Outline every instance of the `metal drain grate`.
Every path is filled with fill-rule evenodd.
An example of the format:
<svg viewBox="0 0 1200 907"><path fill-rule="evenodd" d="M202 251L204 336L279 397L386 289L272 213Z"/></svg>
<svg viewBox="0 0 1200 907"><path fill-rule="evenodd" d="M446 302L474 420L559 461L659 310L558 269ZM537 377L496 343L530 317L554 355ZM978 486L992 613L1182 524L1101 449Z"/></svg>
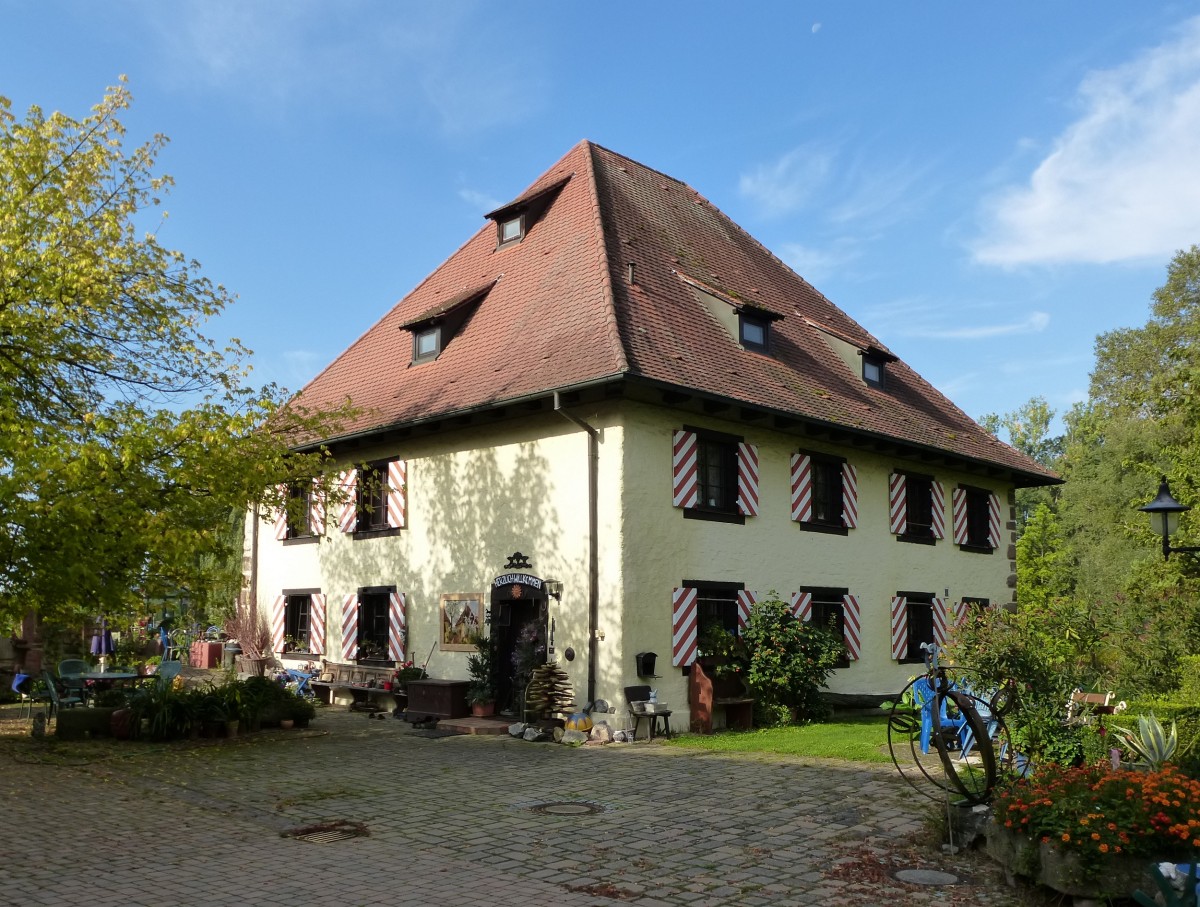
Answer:
<svg viewBox="0 0 1200 907"><path fill-rule="evenodd" d="M339 820L333 822L323 823L295 828L282 832L280 836L293 838L313 843L332 843L369 835L369 829L362 823Z"/></svg>
<svg viewBox="0 0 1200 907"><path fill-rule="evenodd" d="M535 813L562 816L580 816L606 812L606 808L599 804L588 801L558 801L532 805L528 808Z"/></svg>

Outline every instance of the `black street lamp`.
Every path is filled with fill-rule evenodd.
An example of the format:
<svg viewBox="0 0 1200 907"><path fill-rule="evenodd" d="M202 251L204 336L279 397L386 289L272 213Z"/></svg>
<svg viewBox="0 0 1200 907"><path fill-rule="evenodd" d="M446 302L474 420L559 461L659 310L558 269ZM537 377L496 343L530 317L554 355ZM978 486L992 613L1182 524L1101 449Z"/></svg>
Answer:
<svg viewBox="0 0 1200 907"><path fill-rule="evenodd" d="M1189 506L1182 504L1171 495L1166 478L1163 475L1157 497L1150 503L1137 509L1149 514L1152 530L1161 535L1164 560L1172 553L1200 553L1200 546L1191 546L1171 547L1169 539L1178 529L1179 515L1191 509Z"/></svg>

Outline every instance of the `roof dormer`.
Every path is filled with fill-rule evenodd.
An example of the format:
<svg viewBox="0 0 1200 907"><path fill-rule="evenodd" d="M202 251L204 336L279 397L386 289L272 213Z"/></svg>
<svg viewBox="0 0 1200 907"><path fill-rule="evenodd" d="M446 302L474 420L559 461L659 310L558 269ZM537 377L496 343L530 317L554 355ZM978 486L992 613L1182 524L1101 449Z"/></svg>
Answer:
<svg viewBox="0 0 1200 907"><path fill-rule="evenodd" d="M536 222L541 218L561 189L573 177L572 173L560 177L542 186L536 186L509 203L484 215L497 224L497 250L520 243L525 237Z"/></svg>
<svg viewBox="0 0 1200 907"><path fill-rule="evenodd" d="M886 385L886 363L898 361L898 357L893 354L872 344L864 344L828 326L808 318L804 318L805 322L814 328L831 349L845 363L852 373L858 375L867 386L883 390Z"/></svg>
<svg viewBox="0 0 1200 907"><path fill-rule="evenodd" d="M770 355L772 322L780 320L783 316L764 307L736 299L685 274L676 272L680 279L692 289L694 294L743 349Z"/></svg>
<svg viewBox="0 0 1200 907"><path fill-rule="evenodd" d="M437 359L468 318L475 307L487 294L499 278L482 286L473 288L454 295L445 301L427 310L420 315L400 325L401 329L412 333L413 343L411 364L415 365Z"/></svg>

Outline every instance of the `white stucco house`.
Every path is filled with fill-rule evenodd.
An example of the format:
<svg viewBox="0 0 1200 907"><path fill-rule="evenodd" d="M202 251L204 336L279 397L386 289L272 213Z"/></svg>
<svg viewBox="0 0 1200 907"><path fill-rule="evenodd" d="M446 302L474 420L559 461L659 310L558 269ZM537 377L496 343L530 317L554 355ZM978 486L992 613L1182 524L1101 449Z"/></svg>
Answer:
<svg viewBox="0 0 1200 907"><path fill-rule="evenodd" d="M364 414L337 437L325 438L357 503L325 509L315 500L308 521L280 520L248 535L252 595L271 616L278 648L295 647L341 662L366 654L425 662L432 677L466 677L463 622L492 633L507 673L524 646L544 646L569 673L580 703L599 697L623 705L622 687L639 682L637 653L656 653L653 684L686 726L686 677L699 629L712 620L735 629L755 597L776 592L804 619L838 620L849 656L830 682L834 693L884 695L902 688L925 642L973 607L1004 605L1015 597L1013 489L1058 482L1053 473L987 433L865 330L686 184L584 140L508 204L302 390L307 407L352 400Z"/></svg>

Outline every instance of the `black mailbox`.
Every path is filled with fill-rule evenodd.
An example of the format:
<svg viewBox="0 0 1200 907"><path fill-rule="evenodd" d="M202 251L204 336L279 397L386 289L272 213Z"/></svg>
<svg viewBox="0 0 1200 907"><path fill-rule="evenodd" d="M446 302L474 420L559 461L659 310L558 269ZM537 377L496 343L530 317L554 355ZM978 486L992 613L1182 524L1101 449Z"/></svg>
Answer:
<svg viewBox="0 0 1200 907"><path fill-rule="evenodd" d="M642 652L635 655L638 676L645 677L653 677L658 675L655 674L657 654L653 652Z"/></svg>

